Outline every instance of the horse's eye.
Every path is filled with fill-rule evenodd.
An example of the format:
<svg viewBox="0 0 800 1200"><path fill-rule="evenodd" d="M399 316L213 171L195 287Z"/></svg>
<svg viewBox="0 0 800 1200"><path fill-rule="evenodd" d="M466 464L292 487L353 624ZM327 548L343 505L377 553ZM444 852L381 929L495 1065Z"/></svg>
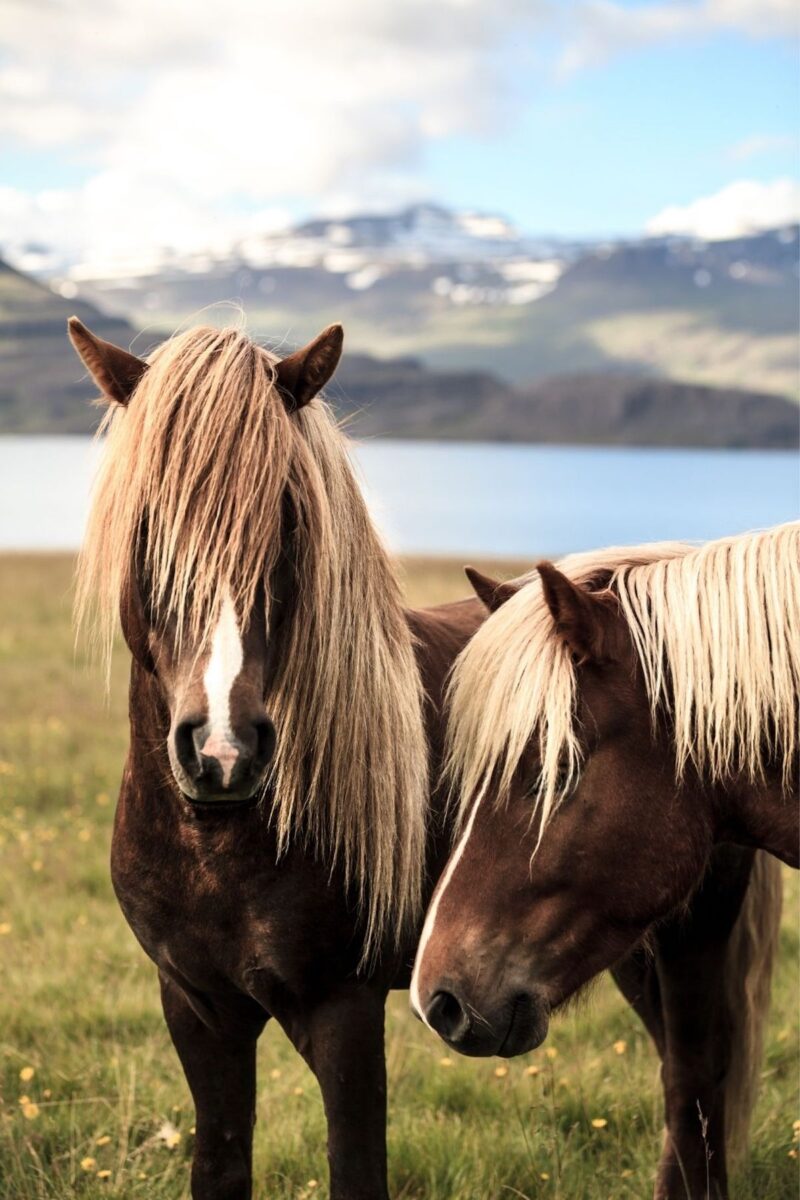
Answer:
<svg viewBox="0 0 800 1200"><path fill-rule="evenodd" d="M556 775L554 781L554 791L559 798L564 797L574 786L574 779L571 780L569 772L566 767L560 767ZM532 792L538 792L543 783L543 775L541 770L538 766L533 774L532 785Z"/></svg>
<svg viewBox="0 0 800 1200"><path fill-rule="evenodd" d="M556 793L560 798L565 799L569 796L574 789L576 782L575 778L566 767L561 767L558 772L555 783Z"/></svg>

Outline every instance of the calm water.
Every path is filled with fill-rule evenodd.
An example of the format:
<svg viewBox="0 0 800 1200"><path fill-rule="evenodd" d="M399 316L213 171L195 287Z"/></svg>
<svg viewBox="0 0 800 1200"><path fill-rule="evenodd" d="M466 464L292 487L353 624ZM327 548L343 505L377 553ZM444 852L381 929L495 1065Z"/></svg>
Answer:
<svg viewBox="0 0 800 1200"><path fill-rule="evenodd" d="M706 539L797 518L800 513L800 457L790 452L657 450L388 441L375 440L358 448L356 456L369 504L391 547L400 552L437 554L524 557L555 554L601 545L664 539ZM0 549L72 549L79 545L98 451L88 439L76 437L0 438Z"/></svg>

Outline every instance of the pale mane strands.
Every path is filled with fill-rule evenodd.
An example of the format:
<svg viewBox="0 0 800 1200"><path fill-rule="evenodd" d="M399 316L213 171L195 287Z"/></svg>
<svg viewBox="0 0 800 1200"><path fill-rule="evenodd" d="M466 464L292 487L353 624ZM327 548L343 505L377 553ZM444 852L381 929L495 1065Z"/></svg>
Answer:
<svg viewBox="0 0 800 1200"><path fill-rule="evenodd" d="M260 579L266 582L281 548L291 540L296 572L294 604L266 707L279 732L274 771L274 817L282 848L299 836L332 867L340 863L361 904L366 928L365 959L418 912L421 896L427 798L427 754L419 676L395 574L371 524L348 459L344 440L324 403L318 399L290 418L273 381L272 358L236 330L195 329L161 346L125 411L113 410L106 423L108 438L79 568L77 609L84 618L95 603L107 649L144 521L147 535L144 557L151 596L192 646L201 644L211 629L226 585L240 613L249 607ZM282 527L287 496L288 528Z"/></svg>
<svg viewBox="0 0 800 1200"><path fill-rule="evenodd" d="M534 738L541 761L540 774L529 782L535 808L542 812L541 831L564 793L570 789L580 767L580 745L574 728L575 676L570 654L554 630L552 618L543 596L538 574L523 576L523 586L479 629L457 660L448 690L449 715L446 773L454 791L459 792L461 820L475 799L480 799L491 786L503 800L530 740ZM632 548L614 548L569 556L558 565L573 581L591 586L606 583L612 572L622 566L685 555L690 547L674 543L662 543Z"/></svg>
<svg viewBox="0 0 800 1200"><path fill-rule="evenodd" d="M127 408L111 406L99 434L107 437L79 566L78 611L81 620L96 599L105 652L110 652L111 636L145 520L147 525L142 564L148 575L148 598L161 615L175 619L177 636L199 646L206 631L214 625L225 584L239 612L250 606L258 583L277 555L281 496L292 448L292 428L272 382L268 358L238 331L197 328L166 342L154 355Z"/></svg>
<svg viewBox="0 0 800 1200"><path fill-rule="evenodd" d="M394 922L396 935L418 914L422 891L428 787L427 745L423 723L423 696L410 633L403 611L399 584L369 518L347 456L346 445L323 404L315 401L297 414L300 449L291 462L288 491L299 527L295 540L297 566L296 611L267 704L291 735L279 738L274 775L278 832L284 845L299 829L332 860L342 861L348 879L357 885L368 923L365 955L377 949L385 930ZM324 506L309 512L306 497L316 491L327 498Z"/></svg>
<svg viewBox="0 0 800 1200"><path fill-rule="evenodd" d="M766 757L780 758L787 786L797 753L798 697L800 693L800 524L794 523L768 531L711 542L676 562L656 562L632 569L620 568L611 581L640 659L654 714L660 708L670 714L674 729L678 778L690 763L714 782L742 773L754 780L763 779Z"/></svg>
<svg viewBox="0 0 800 1200"><path fill-rule="evenodd" d="M787 784L798 752L798 697L800 685L800 523L760 533L741 535L696 548L672 543L601 551L567 558L558 566L576 582L609 587L618 599L643 670L653 710L666 712L674 724L677 778L691 761L705 776L718 781L741 771L755 780L763 775L766 755L779 757ZM530 783L535 811L541 814L540 833L580 770L580 746L575 727L575 673L571 659L556 632L536 575L530 575L522 588L484 624L457 660L450 685L447 772L453 786L459 789L462 820L472 802L492 788L502 800L532 738L541 756L541 774Z"/></svg>

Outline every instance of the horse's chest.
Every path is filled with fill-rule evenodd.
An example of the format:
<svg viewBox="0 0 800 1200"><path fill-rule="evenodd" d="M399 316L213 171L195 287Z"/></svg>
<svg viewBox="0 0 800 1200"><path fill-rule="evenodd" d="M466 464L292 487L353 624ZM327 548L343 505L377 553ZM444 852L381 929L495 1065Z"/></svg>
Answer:
<svg viewBox="0 0 800 1200"><path fill-rule="evenodd" d="M174 847L165 860L133 866L126 855L115 855L112 864L115 888L123 911L135 934L149 955L160 965L179 965L193 976L208 975L234 977L239 973L240 961L250 953L253 940L269 946L270 938L269 912L272 889L268 870L247 871L246 863L234 878L221 862L214 864Z"/></svg>
<svg viewBox="0 0 800 1200"><path fill-rule="evenodd" d="M284 856L279 863L267 846L223 846L178 840L165 846L153 845L145 834L133 839L129 829L124 837L116 835L112 853L112 872L116 892L127 921L146 952L161 969L181 977L198 990L211 991L232 987L264 1001L265 980L274 981L298 995L308 991L319 977L321 963L341 961L343 940L351 943L354 931L338 895L330 890L330 880L311 864Z"/></svg>

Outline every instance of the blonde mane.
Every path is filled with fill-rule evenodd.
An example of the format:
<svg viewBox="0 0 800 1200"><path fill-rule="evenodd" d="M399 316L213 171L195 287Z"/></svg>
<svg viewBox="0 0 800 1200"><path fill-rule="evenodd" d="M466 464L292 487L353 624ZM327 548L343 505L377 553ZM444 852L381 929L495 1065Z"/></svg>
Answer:
<svg viewBox="0 0 800 1200"><path fill-rule="evenodd" d="M573 581L591 588L609 588L617 598L641 665L654 718L660 710L668 715L674 728L677 780L690 763L715 782L742 771L755 780L763 776L766 757L782 755L786 785L797 748L798 694L800 690L800 523L758 533L728 538L696 548L672 542L573 555L558 564ZM459 793L461 816L490 790L502 800L531 740L539 756L540 773L532 786L533 810L541 814L540 833L577 778L582 760L576 721L576 673L570 652L557 634L536 572L522 578L520 589L481 627L456 662L449 688L447 776Z"/></svg>
<svg viewBox="0 0 800 1200"><path fill-rule="evenodd" d="M269 616L269 580L282 550L290 552L296 576L292 614L266 704L279 735L271 779L274 798L272 812L281 850L298 837L332 867L338 865L357 894L365 920L365 958L376 952L392 926L396 937L417 914L421 899L428 786L421 685L397 578L370 520L348 458L346 442L321 398L289 416L274 379L274 358L239 331L196 328L166 342L156 352L126 408L112 406L100 430L107 438L78 569L77 620L96 627L107 654L137 555L158 620L172 620L177 638L199 647L213 629L226 586L240 612L248 611L263 579Z"/></svg>

